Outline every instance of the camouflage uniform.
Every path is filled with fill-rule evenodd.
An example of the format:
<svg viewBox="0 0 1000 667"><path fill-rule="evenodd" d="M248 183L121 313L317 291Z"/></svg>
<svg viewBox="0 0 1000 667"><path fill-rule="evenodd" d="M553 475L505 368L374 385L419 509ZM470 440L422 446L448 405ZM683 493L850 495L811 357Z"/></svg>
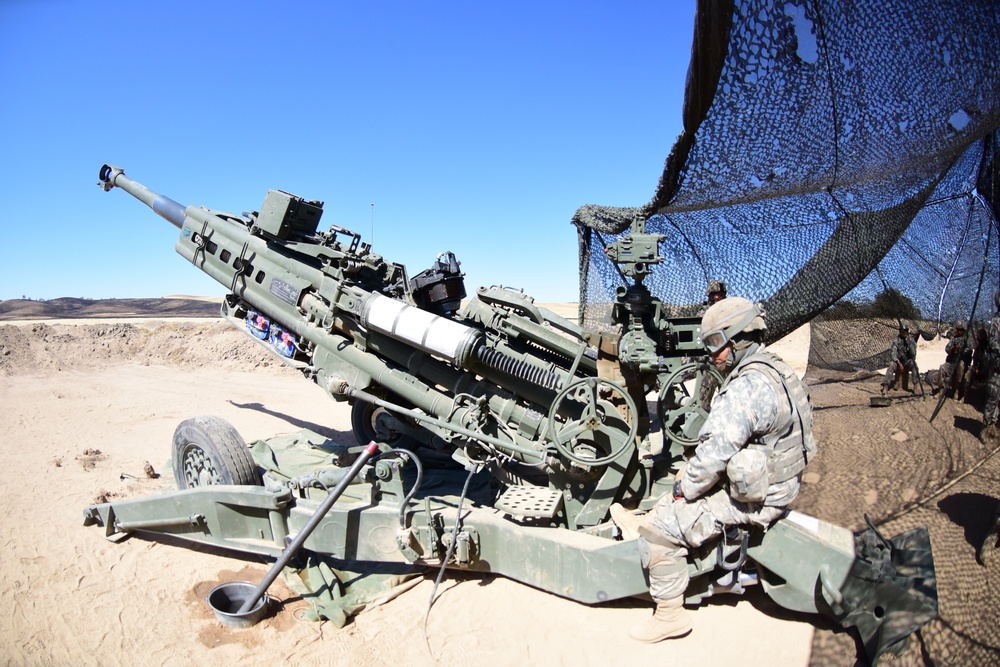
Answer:
<svg viewBox="0 0 1000 667"><path fill-rule="evenodd" d="M993 317L990 325L987 345L985 353L985 359L989 374L987 382L988 395L983 414L983 422L986 427L996 427L998 420L998 403L1000 403L1000 312Z"/></svg>
<svg viewBox="0 0 1000 667"><path fill-rule="evenodd" d="M946 352L957 354L953 374L950 379L950 385L955 396L959 399L963 399L968 387L968 378L970 374L974 349L970 337L962 328L961 335L956 335L956 339L951 342L957 346Z"/></svg>
<svg viewBox="0 0 1000 667"><path fill-rule="evenodd" d="M901 367L902 382L901 387L903 391L908 391L908 379L911 374L915 381L919 378L916 362L917 345L915 339L910 336L907 330L900 330L900 334L893 342L890 348L890 359L882 386L883 393L894 388L896 377L896 373L900 370L897 366Z"/></svg>
<svg viewBox="0 0 1000 667"><path fill-rule="evenodd" d="M667 600L682 595L689 583L686 556L688 547L697 547L722 534L724 527L734 525L755 525L766 527L782 515L798 494L802 471L815 449L812 434L812 411L807 391L795 373L776 356L759 347L750 350L729 376L712 404L712 409L699 435L701 441L679 482L684 499L662 498L644 518L638 529L640 554L649 577L651 595L658 600ZM763 502L743 502L732 478L734 457L745 450L761 452L768 461Z"/></svg>
<svg viewBox="0 0 1000 667"><path fill-rule="evenodd" d="M969 388L978 383L983 383L988 379L989 371L989 365L986 356L989 341L988 338L988 331L984 326L980 326L975 329L975 342L968 371L966 378L966 382Z"/></svg>
<svg viewBox="0 0 1000 667"><path fill-rule="evenodd" d="M966 339L964 328L958 328L945 347L946 359L936 371L929 371L927 378L934 394L943 389L947 396L962 399L962 387L965 376L972 359L972 348L966 344Z"/></svg>

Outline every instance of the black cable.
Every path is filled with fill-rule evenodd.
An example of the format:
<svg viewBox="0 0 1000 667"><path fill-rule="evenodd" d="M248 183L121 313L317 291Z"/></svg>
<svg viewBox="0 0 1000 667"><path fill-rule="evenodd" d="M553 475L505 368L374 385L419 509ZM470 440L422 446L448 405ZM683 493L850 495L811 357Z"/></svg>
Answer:
<svg viewBox="0 0 1000 667"><path fill-rule="evenodd" d="M401 454L413 462L417 470L417 475L413 485L408 493L403 499L400 505L399 518L400 528L406 529L405 512L409 503L419 488L422 482L423 472L422 464L419 458L415 453L405 449L399 448L393 448L381 453L376 460L380 459L384 456L390 454Z"/></svg>
<svg viewBox="0 0 1000 667"><path fill-rule="evenodd" d="M442 580L446 569L454 550L457 540L457 536L461 521L462 507L472 478L479 470L478 466L470 471L466 479L458 502L455 523L453 528L449 545L440 567L439 572L435 580L425 615L423 626L423 632L425 645L432 658L435 658L431 650L427 636L427 627L430 611L435 601L438 587Z"/></svg>

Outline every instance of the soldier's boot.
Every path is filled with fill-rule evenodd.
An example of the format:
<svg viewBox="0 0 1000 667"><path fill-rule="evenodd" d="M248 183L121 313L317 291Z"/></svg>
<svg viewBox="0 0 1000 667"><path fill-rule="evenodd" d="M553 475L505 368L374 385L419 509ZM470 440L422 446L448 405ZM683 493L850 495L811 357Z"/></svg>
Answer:
<svg viewBox="0 0 1000 667"><path fill-rule="evenodd" d="M637 543L641 563L646 572L650 587L650 593L656 605L654 612L645 622L632 628L629 634L634 639L647 643L652 643L687 635L692 629L689 614L683 607L684 593L690 582L686 558L687 552L686 547L651 529L644 523L639 527L640 537Z"/></svg>
<svg viewBox="0 0 1000 667"><path fill-rule="evenodd" d="M981 439L984 443L991 444L997 440L999 434L996 425L992 424L988 424L981 432Z"/></svg>
<svg viewBox="0 0 1000 667"><path fill-rule="evenodd" d="M645 643L653 643L668 639L677 638L687 635L692 629L689 612L683 608L683 595L667 600L655 600L656 607L652 616L645 622L633 628L629 633L632 638Z"/></svg>
<svg viewBox="0 0 1000 667"><path fill-rule="evenodd" d="M628 540L639 537L639 527L641 523L641 518L628 510L618 503L613 503L609 509L611 518L615 525L621 530L623 539Z"/></svg>

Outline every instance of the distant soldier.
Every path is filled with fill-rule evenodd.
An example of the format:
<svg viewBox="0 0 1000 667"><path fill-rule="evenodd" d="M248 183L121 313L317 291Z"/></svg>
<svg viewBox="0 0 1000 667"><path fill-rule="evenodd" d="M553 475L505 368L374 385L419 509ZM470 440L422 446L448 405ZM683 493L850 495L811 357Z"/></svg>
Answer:
<svg viewBox="0 0 1000 667"><path fill-rule="evenodd" d="M1000 290L995 295L994 299L997 310L989 325L988 336L984 358L985 365L988 369L987 392L987 399L983 413L984 428L982 434L983 441L995 441L999 435L997 425L999 415L998 406L1000 399Z"/></svg>
<svg viewBox="0 0 1000 667"><path fill-rule="evenodd" d="M698 312L698 317L703 317L708 308L727 297L727 287L724 281L718 280L711 280L708 284L706 289L707 305ZM703 409L708 410L715 393L718 388L718 382L715 376L706 373L703 377L699 395L699 403Z"/></svg>
<svg viewBox="0 0 1000 667"><path fill-rule="evenodd" d="M884 395L887 391L894 390L897 376L900 380L901 390L914 392L908 383L911 374L916 382L919 382L919 372L916 362L916 355L917 349L915 337L911 337L909 330L909 323L905 320L900 322L898 335L890 347L890 360L880 392Z"/></svg>
<svg viewBox="0 0 1000 667"><path fill-rule="evenodd" d="M960 400L963 398L966 373L972 361L973 351L972 347L967 340L965 326L961 323L956 323L951 329L951 337L945 349L946 359L936 371L928 371L928 379L933 395L943 390L946 396Z"/></svg>
<svg viewBox="0 0 1000 667"><path fill-rule="evenodd" d="M985 384L988 379L989 373L988 363L986 356L989 340L987 327L980 325L975 326L974 343L971 361L966 377L967 397L968 395L968 388L981 384Z"/></svg>
<svg viewBox="0 0 1000 667"><path fill-rule="evenodd" d="M990 344L989 329L989 324L978 323L973 328L973 338L975 342L972 349L972 362L969 366L969 370L965 375L965 399L968 400L973 390L977 391L985 386L990 377L989 361L986 357L986 351Z"/></svg>
<svg viewBox="0 0 1000 667"><path fill-rule="evenodd" d="M703 317L708 307L727 297L727 287L724 281L718 280L710 280L706 289L706 294L707 300L705 305L701 308L697 314L698 317Z"/></svg>

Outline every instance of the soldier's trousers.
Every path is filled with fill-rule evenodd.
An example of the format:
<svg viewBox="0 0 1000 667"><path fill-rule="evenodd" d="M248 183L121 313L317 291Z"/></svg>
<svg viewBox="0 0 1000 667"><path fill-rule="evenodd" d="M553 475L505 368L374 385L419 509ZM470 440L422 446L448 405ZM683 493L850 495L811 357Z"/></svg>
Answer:
<svg viewBox="0 0 1000 667"><path fill-rule="evenodd" d="M648 575L651 596L657 600L668 600L682 595L690 583L686 558L689 548L697 547L721 535L727 525L751 525L768 526L785 512L785 508L743 503L733 500L723 487L710 494L691 502L664 497L644 516L639 528L640 537L638 543L642 564Z"/></svg>
<svg viewBox="0 0 1000 667"><path fill-rule="evenodd" d="M998 413L998 404L1000 404L1000 373L992 372L989 377L987 385L988 395L983 414L983 421L986 426L996 425L1000 416Z"/></svg>
<svg viewBox="0 0 1000 667"><path fill-rule="evenodd" d="M960 363L957 372L954 364L945 362L936 370L928 371L925 378L934 393L941 391L945 391L949 397L955 397L960 398L962 383L964 379L964 366Z"/></svg>
<svg viewBox="0 0 1000 667"><path fill-rule="evenodd" d="M894 389L897 377L897 370L901 381L901 389L908 392L910 377L912 375L915 384L919 372L915 361L911 360L906 362L901 363L901 369L897 369L896 362L890 363L886 370L883 386L886 390Z"/></svg>

